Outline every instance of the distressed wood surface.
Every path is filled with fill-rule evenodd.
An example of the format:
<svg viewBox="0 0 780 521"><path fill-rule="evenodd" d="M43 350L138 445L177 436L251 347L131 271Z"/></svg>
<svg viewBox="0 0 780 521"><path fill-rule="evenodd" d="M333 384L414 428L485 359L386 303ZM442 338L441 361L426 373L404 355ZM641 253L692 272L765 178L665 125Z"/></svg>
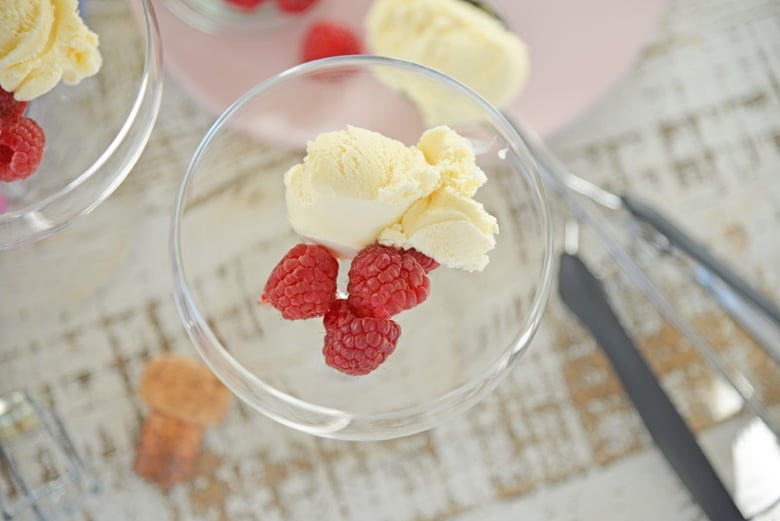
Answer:
<svg viewBox="0 0 780 521"><path fill-rule="evenodd" d="M88 217L44 242L0 255L0 392L22 386L48 388L88 463L95 469L102 487L76 519L91 520L389 520L418 521L526 518L562 521L580 519L690 520L703 518L648 437L598 348L553 297L539 333L528 353L495 392L468 413L424 434L382 443L352 443L318 439L282 427L235 401L224 424L207 431L195 480L164 492L135 476L131 469L135 443L146 411L136 392L144 362L162 351L194 353L180 325L170 295L168 228L176 187L187 162L211 121L169 80L156 130L138 165L117 193ZM780 298L780 64L780 4L773 0L676 0L636 65L605 101L551 143L569 165L584 176L614 189L627 189L659 205L776 300ZM697 430L725 480L730 481L730 444L733 440L737 403L687 342L661 318L637 290L620 278L611 262L585 234L587 254L607 282L611 295L674 399ZM651 256L642 261L684 315L711 341L724 358L754 379L760 400L770 406L780 403L780 372L668 259ZM236 155L255 154L267 165L290 164L298 158L236 138ZM46 454L33 463L46 471Z"/></svg>

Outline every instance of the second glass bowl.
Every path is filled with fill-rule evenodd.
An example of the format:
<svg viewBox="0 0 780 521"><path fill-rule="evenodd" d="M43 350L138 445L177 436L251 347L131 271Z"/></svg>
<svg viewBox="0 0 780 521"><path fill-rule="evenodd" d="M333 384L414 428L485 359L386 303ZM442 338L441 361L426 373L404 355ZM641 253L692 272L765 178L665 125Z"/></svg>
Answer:
<svg viewBox="0 0 780 521"><path fill-rule="evenodd" d="M151 134L160 106L163 76L160 37L154 12L149 0L100 0L82 2L81 14L86 24L99 36L103 65L97 74L73 86L62 84L29 103L26 115L36 120L46 134L46 143L42 162L36 172L25 180L11 183L0 183L0 251L34 242L67 226L76 218L92 211L120 185L137 161Z"/></svg>
<svg viewBox="0 0 780 521"><path fill-rule="evenodd" d="M388 439L423 431L476 404L508 373L532 340L542 315L551 285L553 239L547 199L531 158L515 130L498 111L465 86L433 70L406 62L369 55L326 59L297 66L258 85L233 104L212 126L194 155L181 184L172 224L172 254L176 304L185 327L197 350L221 380L246 403L283 424L319 436L352 440ZM325 365L322 353L324 328L321 319L286 321L276 309L256 303L271 270L290 248L301 241L288 224L283 176L288 167L300 162L307 142L323 132L345 129L349 125L366 128L411 145L435 122L425 122L418 106L392 86L413 83L436 89L439 106L435 112L461 135L470 140L488 180L475 197L499 220L500 232L486 269L471 273L442 267L430 273L431 294L423 304L394 317L403 330L395 352L373 374L357 377L344 375ZM248 137L231 130L250 118L255 133Z"/></svg>

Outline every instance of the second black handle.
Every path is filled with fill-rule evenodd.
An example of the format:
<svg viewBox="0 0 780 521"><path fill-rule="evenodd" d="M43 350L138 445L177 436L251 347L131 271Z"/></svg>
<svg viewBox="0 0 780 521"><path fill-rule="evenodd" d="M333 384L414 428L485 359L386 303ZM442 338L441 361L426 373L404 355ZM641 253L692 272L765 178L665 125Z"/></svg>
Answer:
<svg viewBox="0 0 780 521"><path fill-rule="evenodd" d="M563 253L560 260L559 277L559 292L563 301L582 322L603 349L627 393L656 444L694 498L711 521L745 521L744 517L736 506L697 442L693 434L658 381L645 359L616 316L600 283L578 256Z"/></svg>

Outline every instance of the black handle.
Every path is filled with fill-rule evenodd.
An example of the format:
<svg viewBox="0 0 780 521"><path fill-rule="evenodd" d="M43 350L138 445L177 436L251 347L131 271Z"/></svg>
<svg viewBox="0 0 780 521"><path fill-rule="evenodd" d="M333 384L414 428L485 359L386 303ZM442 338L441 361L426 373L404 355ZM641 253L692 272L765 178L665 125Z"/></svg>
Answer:
<svg viewBox="0 0 780 521"><path fill-rule="evenodd" d="M744 521L744 516L740 512L714 470L685 422L664 390L635 344L623 327L611 307L602 286L578 256L563 254L560 259L559 278L559 292L563 301L583 323L600 345L610 361L627 393L656 444L679 477L711 521Z"/></svg>
<svg viewBox="0 0 780 521"><path fill-rule="evenodd" d="M680 250L716 275L744 298L750 301L770 318L780 327L780 309L763 294L752 286L727 266L716 258L703 246L697 242L676 225L654 208L630 196L621 196L622 201L626 209L637 219L651 226L669 240L670 244Z"/></svg>

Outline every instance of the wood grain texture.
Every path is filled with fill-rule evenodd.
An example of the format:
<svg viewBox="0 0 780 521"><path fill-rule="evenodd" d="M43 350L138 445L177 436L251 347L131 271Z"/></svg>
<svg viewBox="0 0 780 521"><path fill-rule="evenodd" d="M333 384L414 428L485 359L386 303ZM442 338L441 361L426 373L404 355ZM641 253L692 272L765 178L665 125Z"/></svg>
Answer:
<svg viewBox="0 0 780 521"><path fill-rule="evenodd" d="M423 521L525 518L553 520L596 519L704 519L655 450L598 348L554 298L531 349L497 390L470 412L429 432L389 442L360 444L318 439L281 427L235 400L224 423L207 431L193 481L163 492L132 473L135 446L146 410L137 393L144 362L164 351L194 354L173 307L168 252L168 227L176 188L189 159L211 121L169 81L157 127L138 165L116 194L89 216L49 240L24 249L0 254L0 392L21 386L48 388L83 454L100 478L102 492L88 499L79 520L376 520ZM629 191L661 207L773 298L780 299L780 173L780 4L770 0L676 0L634 68L601 105L553 141L554 148L575 171L610 188ZM680 335L663 321L638 291L620 278L610 260L585 233L586 254L608 282L609 293L684 415L700 431L719 468L728 473L733 398ZM780 374L742 331L731 323L669 259L648 254L640 259L682 313L708 338L727 361L752 376L764 404L780 404ZM276 168L293 163L298 157L256 145L236 135L232 155ZM226 258L203 266L204 276L235 276L241 264ZM203 194L198 205L236 196L217 183ZM253 328L235 308L235 328Z"/></svg>

